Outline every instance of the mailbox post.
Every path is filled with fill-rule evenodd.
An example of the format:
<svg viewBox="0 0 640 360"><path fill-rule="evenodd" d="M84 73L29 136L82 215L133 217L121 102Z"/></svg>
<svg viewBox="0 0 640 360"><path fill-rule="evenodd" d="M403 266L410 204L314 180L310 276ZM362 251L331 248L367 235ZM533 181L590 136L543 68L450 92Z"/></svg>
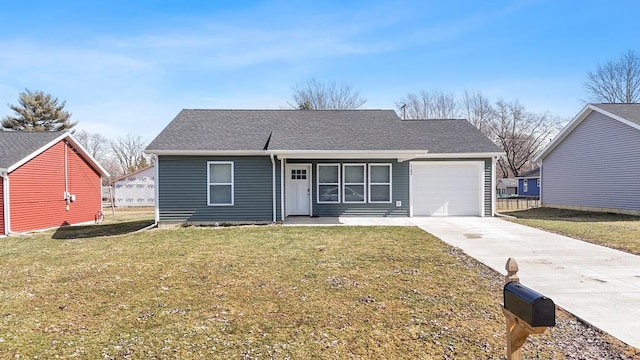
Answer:
<svg viewBox="0 0 640 360"><path fill-rule="evenodd" d="M507 360L522 360L522 355L521 348L527 338L531 334L542 334L549 326L555 326L555 305L552 300L519 283L519 279L516 274L518 270L518 266L514 258L509 258L505 266L507 273L503 290L504 300L504 304L502 309L506 319L507 351Z"/></svg>

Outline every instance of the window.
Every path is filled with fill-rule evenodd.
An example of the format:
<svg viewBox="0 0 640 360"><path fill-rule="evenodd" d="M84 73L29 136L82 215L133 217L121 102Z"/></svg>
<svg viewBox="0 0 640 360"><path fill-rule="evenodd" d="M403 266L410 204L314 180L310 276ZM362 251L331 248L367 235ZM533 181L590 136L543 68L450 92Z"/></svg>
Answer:
<svg viewBox="0 0 640 360"><path fill-rule="evenodd" d="M291 172L291 179L294 180L306 180L307 178L307 170L305 169L292 169Z"/></svg>
<svg viewBox="0 0 640 360"><path fill-rule="evenodd" d="M529 180L525 179L523 181L523 192L528 192L528 181Z"/></svg>
<svg viewBox="0 0 640 360"><path fill-rule="evenodd" d="M212 161L207 162L208 168L208 205L213 206L217 206L234 205L234 163L226 161Z"/></svg>
<svg viewBox="0 0 640 360"><path fill-rule="evenodd" d="M342 194L344 203L363 203L366 201L365 186L365 174L366 164L343 164L343 179Z"/></svg>
<svg viewBox="0 0 640 360"><path fill-rule="evenodd" d="M340 203L340 164L317 164L317 203Z"/></svg>
<svg viewBox="0 0 640 360"><path fill-rule="evenodd" d="M540 179L539 177L536 181L536 184L539 189L540 186Z"/></svg>
<svg viewBox="0 0 640 360"><path fill-rule="evenodd" d="M391 181L392 177L391 170L391 164L369 164L369 203L391 203Z"/></svg>

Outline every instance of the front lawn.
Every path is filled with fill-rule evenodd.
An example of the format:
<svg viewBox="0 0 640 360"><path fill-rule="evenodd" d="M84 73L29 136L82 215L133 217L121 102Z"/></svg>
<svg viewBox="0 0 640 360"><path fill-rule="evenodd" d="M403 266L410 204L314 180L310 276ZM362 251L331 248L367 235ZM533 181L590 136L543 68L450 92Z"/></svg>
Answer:
<svg viewBox="0 0 640 360"><path fill-rule="evenodd" d="M115 236L87 237L84 230L75 239L69 227L64 240L53 238L54 232L0 239L0 358L57 358L105 359L188 358L252 359L365 358L411 359L500 358L504 353L504 320L500 309L502 277L416 227L291 227L265 226L253 227L161 229L135 233L114 229ZM560 359L584 332L584 326L560 311L557 327L525 344L525 358ZM633 355L635 351L597 333L588 342L595 348ZM588 353L588 348L578 346L577 352Z"/></svg>
<svg viewBox="0 0 640 360"><path fill-rule="evenodd" d="M640 255L640 216L570 210L549 208L535 208L527 210L509 212L508 215L514 216L518 219L509 219L515 222L601 245L617 249L634 254Z"/></svg>

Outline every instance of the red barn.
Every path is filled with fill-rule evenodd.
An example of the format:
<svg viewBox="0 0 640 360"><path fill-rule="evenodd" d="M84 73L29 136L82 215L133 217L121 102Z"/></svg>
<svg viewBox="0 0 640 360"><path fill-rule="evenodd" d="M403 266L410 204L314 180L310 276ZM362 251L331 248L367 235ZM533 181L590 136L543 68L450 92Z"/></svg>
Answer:
<svg viewBox="0 0 640 360"><path fill-rule="evenodd" d="M13 233L21 233L95 221L97 213L102 210L101 195L101 177L109 174L90 155L69 132L42 132L0 131L0 235L7 235Z"/></svg>

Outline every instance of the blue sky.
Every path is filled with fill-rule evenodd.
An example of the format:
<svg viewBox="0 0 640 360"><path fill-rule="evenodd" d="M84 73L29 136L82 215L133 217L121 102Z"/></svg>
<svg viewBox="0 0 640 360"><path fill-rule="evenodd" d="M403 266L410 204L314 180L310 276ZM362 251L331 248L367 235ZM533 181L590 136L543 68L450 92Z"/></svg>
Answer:
<svg viewBox="0 0 640 360"><path fill-rule="evenodd" d="M574 116L587 100L582 84L587 72L631 49L638 51L640 2L632 1L461 1L154 1L138 0L88 1L3 1L0 38L0 117L12 113L4 104L16 104L19 93L25 89L46 91L65 101L79 128L111 137L133 133L151 141L182 108L285 108L295 84L312 78L350 84L368 100L364 108L394 108L394 103L408 93L422 90L460 93L465 90L478 90L491 99L518 100L534 112L548 111L567 118Z"/></svg>

